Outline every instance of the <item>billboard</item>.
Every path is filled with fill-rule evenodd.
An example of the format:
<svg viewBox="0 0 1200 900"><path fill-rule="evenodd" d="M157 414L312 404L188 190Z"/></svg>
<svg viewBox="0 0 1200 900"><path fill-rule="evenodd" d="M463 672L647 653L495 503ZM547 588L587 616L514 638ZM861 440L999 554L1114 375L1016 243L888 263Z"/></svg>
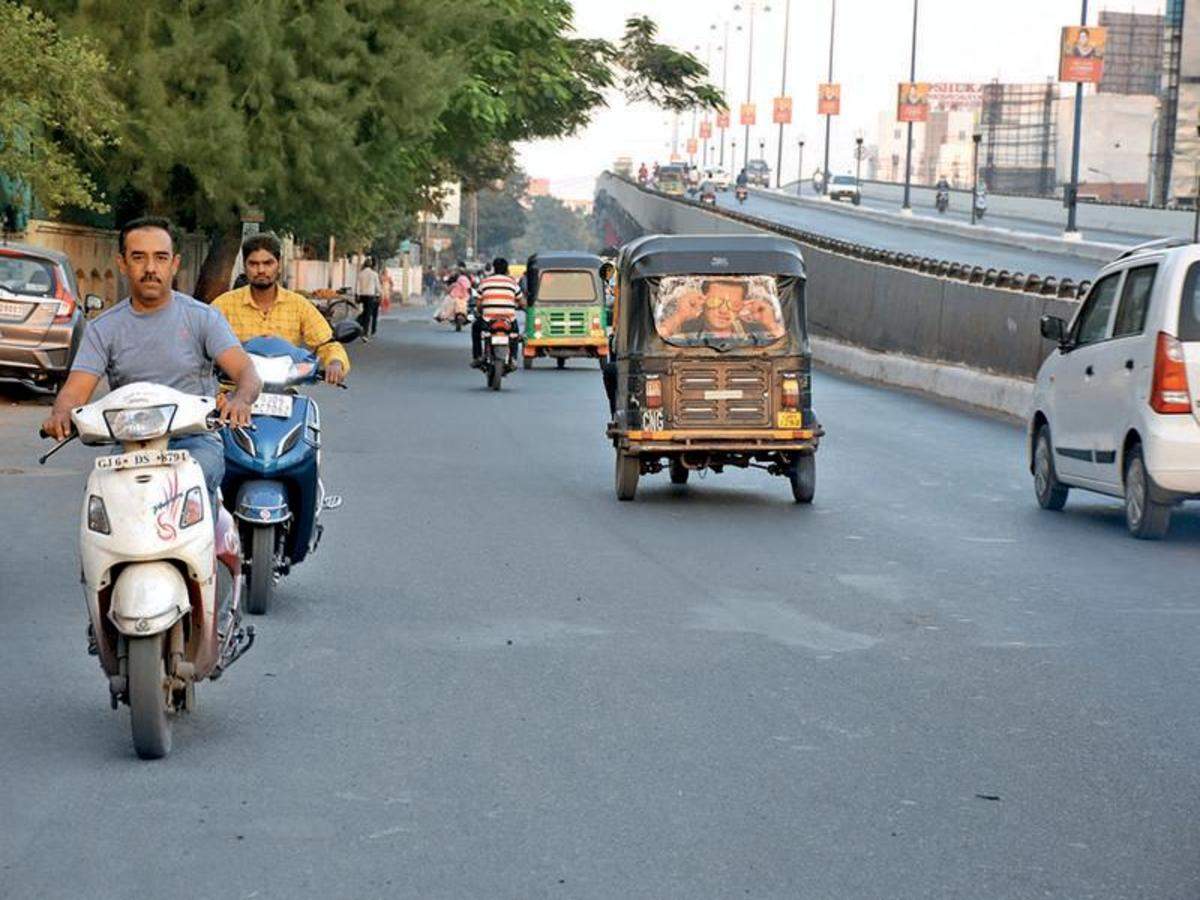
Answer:
<svg viewBox="0 0 1200 900"><path fill-rule="evenodd" d="M773 98L773 123L786 125L792 123L792 98L787 96Z"/></svg>
<svg viewBox="0 0 1200 900"><path fill-rule="evenodd" d="M756 105L753 103L743 103L740 108L740 124L744 126L754 126L756 123Z"/></svg>
<svg viewBox="0 0 1200 900"><path fill-rule="evenodd" d="M1062 29L1060 52L1060 67L1059 78L1060 82L1097 83L1101 81L1103 70L1103 63L1107 32L1105 27L1067 26Z"/></svg>
<svg viewBox="0 0 1200 900"><path fill-rule="evenodd" d="M899 83L897 98L897 118L899 122L915 123L928 121L929 113L929 97L930 87L929 83Z"/></svg>
<svg viewBox="0 0 1200 900"><path fill-rule="evenodd" d="M698 152L699 146L697 138L688 138L686 144L686 152L690 155L694 156Z"/></svg>
<svg viewBox="0 0 1200 900"><path fill-rule="evenodd" d="M928 98L931 109L938 111L975 110L982 108L983 98L983 85L978 83L931 83Z"/></svg>
<svg viewBox="0 0 1200 900"><path fill-rule="evenodd" d="M717 123L717 127L723 130L729 128L731 123L731 118L730 113L727 109L722 111L718 112L716 119Z"/></svg>
<svg viewBox="0 0 1200 900"><path fill-rule="evenodd" d="M837 83L823 83L818 85L818 105L817 110L819 115L835 116L840 114L840 98L841 86Z"/></svg>
<svg viewBox="0 0 1200 900"><path fill-rule="evenodd" d="M709 140L712 136L713 130L712 123L710 120L705 119L699 123L699 137L704 140Z"/></svg>

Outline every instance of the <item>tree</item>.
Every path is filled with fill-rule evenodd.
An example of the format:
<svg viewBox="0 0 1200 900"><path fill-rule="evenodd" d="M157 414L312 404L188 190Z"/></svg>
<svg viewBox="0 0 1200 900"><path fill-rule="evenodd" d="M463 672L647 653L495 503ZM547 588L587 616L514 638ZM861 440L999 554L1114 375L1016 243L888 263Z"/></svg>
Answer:
<svg viewBox="0 0 1200 900"><path fill-rule="evenodd" d="M536 252L562 250L587 251L595 249L596 242L586 216L570 208L557 198L548 196L534 197L526 219L527 223L524 233L512 242L509 253L516 259L524 259Z"/></svg>
<svg viewBox="0 0 1200 900"><path fill-rule="evenodd" d="M26 194L52 214L65 205L95 210L103 207L103 200L84 165L112 143L118 115L117 103L104 86L108 65L98 47L88 39L64 37L51 19L15 2L1 0L0 5L0 125L0 176L14 195L0 200L22 203Z"/></svg>

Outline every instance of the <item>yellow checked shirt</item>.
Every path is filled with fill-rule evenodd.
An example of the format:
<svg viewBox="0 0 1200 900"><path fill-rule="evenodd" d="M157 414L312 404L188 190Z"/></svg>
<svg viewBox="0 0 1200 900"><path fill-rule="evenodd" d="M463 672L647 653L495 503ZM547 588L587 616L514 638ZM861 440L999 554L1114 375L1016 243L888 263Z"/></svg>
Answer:
<svg viewBox="0 0 1200 900"><path fill-rule="evenodd" d="M343 346L337 342L325 344L332 339L332 328L314 305L302 295L280 287L269 312L265 314L255 305L248 286L224 293L211 304L225 316L238 340L243 342L258 336L277 336L297 346L314 349L323 367L327 367L334 361L340 361L346 374L350 372L350 362Z"/></svg>

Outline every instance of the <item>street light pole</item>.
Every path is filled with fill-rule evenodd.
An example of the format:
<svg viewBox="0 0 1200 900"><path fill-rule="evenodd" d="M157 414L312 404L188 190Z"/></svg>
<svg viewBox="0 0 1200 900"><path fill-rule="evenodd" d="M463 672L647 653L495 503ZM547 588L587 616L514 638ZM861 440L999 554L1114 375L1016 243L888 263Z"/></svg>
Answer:
<svg viewBox="0 0 1200 900"><path fill-rule="evenodd" d="M785 97L787 90L787 67L789 47L790 17L791 0L786 0L785 9L785 15L782 69L782 79L780 97ZM782 182L782 160L784 140L784 125L781 120L779 127L778 147L776 173L776 187L780 189Z"/></svg>
<svg viewBox="0 0 1200 900"><path fill-rule="evenodd" d="M827 83L833 83L834 44L837 4L837 0L831 0L831 11ZM826 113L824 156L822 186L827 195L829 176L830 140L831 134L831 115Z"/></svg>
<svg viewBox="0 0 1200 900"><path fill-rule="evenodd" d="M1193 231L1193 243L1200 243L1200 158L1198 156L1196 168L1196 180L1197 190L1195 202L1195 215ZM1200 122L1197 123L1197 134L1199 140L1200 138Z"/></svg>
<svg viewBox="0 0 1200 900"><path fill-rule="evenodd" d="M906 211L911 211L911 199L910 192L912 168L913 124L910 120L907 124L907 142L905 172L905 182L902 209ZM915 82L915 59L917 39L918 11L918 0L913 0L913 22L910 67L910 83Z"/></svg>
<svg viewBox="0 0 1200 900"><path fill-rule="evenodd" d="M1078 238L1077 219L1077 201L1079 177L1081 135L1082 121L1083 82L1076 82L1076 88L1074 110L1074 130L1072 150L1071 181L1067 190L1068 218L1065 231L1065 237ZM1082 0L1081 15L1081 26L1087 26L1088 0Z"/></svg>
<svg viewBox="0 0 1200 900"><path fill-rule="evenodd" d="M805 139L800 139L798 142L799 153L797 187L797 197L802 193L803 167L803 156L805 143Z"/></svg>
<svg viewBox="0 0 1200 900"><path fill-rule="evenodd" d="M747 63L747 75L746 104L750 104L752 100L752 84L754 36L755 1L751 0L749 10L748 54ZM748 168L750 144L750 125L746 123L744 133L744 159L743 168Z"/></svg>
<svg viewBox="0 0 1200 900"><path fill-rule="evenodd" d="M861 193L861 165L863 154L863 136L859 135L855 137L856 147L855 153L856 161L856 189Z"/></svg>
<svg viewBox="0 0 1200 900"><path fill-rule="evenodd" d="M724 24L724 35L722 73L722 99L727 103L728 99L727 86L728 62L729 38L729 21L727 18ZM726 128L721 128L720 155L720 166L724 168Z"/></svg>
<svg viewBox="0 0 1200 900"><path fill-rule="evenodd" d="M972 135L973 147L973 172L972 187L971 210L971 224L975 226L977 219L978 176L978 161L979 151L982 135L977 129Z"/></svg>

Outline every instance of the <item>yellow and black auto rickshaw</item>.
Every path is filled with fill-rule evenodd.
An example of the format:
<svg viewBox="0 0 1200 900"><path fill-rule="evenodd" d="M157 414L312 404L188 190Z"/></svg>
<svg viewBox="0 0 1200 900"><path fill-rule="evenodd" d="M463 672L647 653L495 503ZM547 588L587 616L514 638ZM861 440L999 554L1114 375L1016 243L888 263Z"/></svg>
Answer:
<svg viewBox="0 0 1200 900"><path fill-rule="evenodd" d="M581 252L545 252L530 256L525 268L526 290L528 301L523 363L525 369L531 369L538 356L555 357L558 368L563 368L570 357L593 357L603 361L607 354L608 314L605 289L601 274L605 261L598 256Z"/></svg>
<svg viewBox="0 0 1200 900"><path fill-rule="evenodd" d="M721 472L726 466L757 467L789 479L796 503L811 503L815 490L815 454L823 430L813 414L811 395L811 354L806 327L804 262L797 243L768 234L729 236L645 236L626 245L619 254L613 357L606 379L613 415L608 431L616 450L615 485L619 500L633 500L641 475L668 469L672 483L684 484L693 470Z"/></svg>

